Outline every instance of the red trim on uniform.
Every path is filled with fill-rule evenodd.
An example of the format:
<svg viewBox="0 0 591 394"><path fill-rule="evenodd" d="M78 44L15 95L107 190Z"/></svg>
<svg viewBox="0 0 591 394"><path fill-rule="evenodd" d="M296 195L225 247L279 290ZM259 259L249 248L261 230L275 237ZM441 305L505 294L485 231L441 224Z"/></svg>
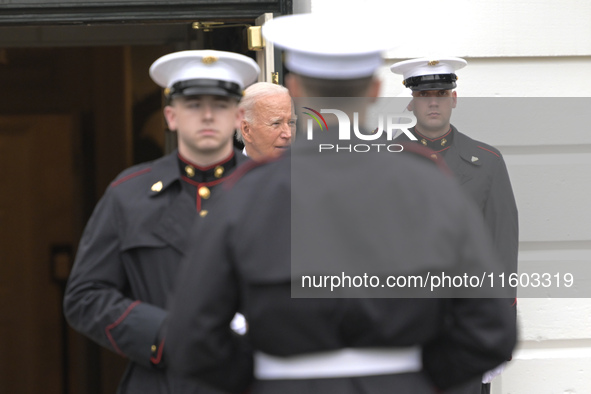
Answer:
<svg viewBox="0 0 591 394"><path fill-rule="evenodd" d="M203 186L207 187L216 185L226 180L228 177L218 179L213 181L200 183L192 180L186 176L182 176L182 179L188 183L197 187L196 196L196 208L197 212L200 212L201 208L201 197L199 194L199 188Z"/></svg>
<svg viewBox="0 0 591 394"><path fill-rule="evenodd" d="M227 190L232 188L236 182L248 172L255 168L268 163L274 162L280 159L281 156L277 157L279 158L267 159L260 161L250 160L244 163L237 168L234 172L227 176L225 180L224 187Z"/></svg>
<svg viewBox="0 0 591 394"><path fill-rule="evenodd" d="M198 187L203 186L213 186L224 181L227 177L225 178L216 179L216 180L208 182L197 182L183 175L182 179L190 184L191 184Z"/></svg>
<svg viewBox="0 0 591 394"><path fill-rule="evenodd" d="M106 327L105 332L108 338L116 352L125 357L127 356L120 350L112 336L110 331L120 324L127 316L131 311L134 308L142 302L138 300L131 303L126 310L115 322L111 324Z"/></svg>
<svg viewBox="0 0 591 394"><path fill-rule="evenodd" d="M399 144L403 147L404 151L408 150L408 151L424 157L435 163L440 170L444 173L449 176L453 176L453 174L445 162L442 157L432 150L428 148L414 142L403 142ZM437 158L435 159L430 155L437 154Z"/></svg>
<svg viewBox="0 0 591 394"><path fill-rule="evenodd" d="M416 133L421 137L432 142L434 142L444 138L450 134L452 130L451 126L449 130L446 134L445 134L441 136L434 139L431 139L427 137L422 134L415 128Z"/></svg>
<svg viewBox="0 0 591 394"><path fill-rule="evenodd" d="M516 306L517 304L517 299L516 297L512 305L510 306Z"/></svg>
<svg viewBox="0 0 591 394"><path fill-rule="evenodd" d="M190 165L199 170L204 171L214 168L217 166L222 165L231 160L234 156L234 151L232 150L231 154L225 159L222 160L209 166L203 167L197 165L191 162L188 159L184 158L179 152L178 155L179 159L185 163L186 164Z"/></svg>
<svg viewBox="0 0 591 394"><path fill-rule="evenodd" d="M155 357L150 357L150 361L154 364L158 364L161 362L162 358L164 342L165 342L165 337L161 342L159 346L157 356Z"/></svg>
<svg viewBox="0 0 591 394"><path fill-rule="evenodd" d="M481 146L478 146L478 148L480 148L489 152L500 158L500 155L491 150L488 149Z"/></svg>
<svg viewBox="0 0 591 394"><path fill-rule="evenodd" d="M130 179L143 174L151 171L151 168L146 168L142 170L141 170L126 176L116 181L111 184L111 187L114 187Z"/></svg>
<svg viewBox="0 0 591 394"><path fill-rule="evenodd" d="M446 150L451 148L451 146L449 146L441 150L437 151L434 152L436 153L440 153Z"/></svg>

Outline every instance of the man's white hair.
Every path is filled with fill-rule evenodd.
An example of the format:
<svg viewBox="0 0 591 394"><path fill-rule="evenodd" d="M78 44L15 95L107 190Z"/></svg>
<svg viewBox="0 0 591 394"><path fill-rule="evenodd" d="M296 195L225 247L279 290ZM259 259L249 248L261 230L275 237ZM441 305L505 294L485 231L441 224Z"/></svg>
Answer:
<svg viewBox="0 0 591 394"><path fill-rule="evenodd" d="M279 94L285 94L289 95L288 89L280 85L267 82L259 82L250 86L244 91L244 95L240 102L239 106L244 110L244 120L247 122L252 123L256 116L254 112L255 103L259 100L266 97ZM243 138L241 128L238 128L236 132L236 140L243 142Z"/></svg>

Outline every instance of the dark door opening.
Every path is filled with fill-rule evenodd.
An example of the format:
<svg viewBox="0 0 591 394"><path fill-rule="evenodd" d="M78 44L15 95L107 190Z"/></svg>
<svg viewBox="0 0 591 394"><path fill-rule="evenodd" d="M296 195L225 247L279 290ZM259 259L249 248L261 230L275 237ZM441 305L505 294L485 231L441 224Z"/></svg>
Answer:
<svg viewBox="0 0 591 394"><path fill-rule="evenodd" d="M126 360L95 345L64 325L61 309L62 289L82 230L96 203L111 180L121 171L132 164L161 156L167 148L161 89L149 79L148 68L155 59L169 52L187 49L215 49L239 52L255 58L255 54L247 49L244 27L216 29L209 32L195 31L190 24L177 22L115 26L38 26L0 27L0 84L4 93L0 96L0 260L0 335L6 339L0 347L0 381L4 390L13 394L62 393L98 394L115 392ZM238 20L252 24L255 20Z"/></svg>

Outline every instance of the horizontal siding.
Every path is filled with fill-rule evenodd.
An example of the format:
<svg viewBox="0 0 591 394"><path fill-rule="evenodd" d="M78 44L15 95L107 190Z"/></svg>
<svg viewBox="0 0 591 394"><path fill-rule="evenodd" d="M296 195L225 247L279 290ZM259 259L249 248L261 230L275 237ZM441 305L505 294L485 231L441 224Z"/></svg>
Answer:
<svg viewBox="0 0 591 394"><path fill-rule="evenodd" d="M591 240L591 212L589 205L591 178L591 153L573 153L563 154L506 155L505 159L507 163L515 195L520 217L520 241L525 242L580 241Z"/></svg>
<svg viewBox="0 0 591 394"><path fill-rule="evenodd" d="M520 217L520 268L524 270L575 263L591 263L591 213L589 202L591 195L591 131L589 124L591 101L591 2L584 0L517 0L471 0L393 2L386 0L367 0L360 6L351 7L359 14L359 29L366 28L368 21L387 24L400 45L386 54L386 63L377 74L382 83L381 97L409 97L409 91L401 84L402 76L390 73L389 66L397 61L415 57L463 56L468 60L468 66L460 71L457 92L460 99L451 121L463 132L500 149L505 158L514 189ZM518 302L520 341L512 361L492 385L492 394L554 393L591 394L591 298L520 298ZM312 12L330 14L343 8L340 0L294 0L310 5ZM464 97L558 98L590 97L584 100L552 100L498 101L493 106ZM394 113L403 111L409 98L388 104Z"/></svg>
<svg viewBox="0 0 591 394"><path fill-rule="evenodd" d="M576 339L587 349L591 349L591 339L588 335L591 331L591 299L518 299L518 316L520 324L520 340L524 342L520 345L520 349L551 349L570 348ZM529 355L536 355L531 351ZM591 352L587 355L591 357Z"/></svg>
<svg viewBox="0 0 591 394"><path fill-rule="evenodd" d="M329 16L350 11L354 11L360 24L351 28L366 29L373 24L384 24L388 27L393 40L399 46L386 54L390 58L449 55L475 57L553 56L580 56L591 55L591 3L585 0L566 0L562 1L548 0L451 0L447 1L431 0L421 0L402 2L394 2L386 0L366 0L359 5L352 3L347 9L340 0L311 0L312 12Z"/></svg>
<svg viewBox="0 0 591 394"><path fill-rule="evenodd" d="M591 348L587 348L587 355L578 353L574 354L563 353L560 357L556 352L537 353L533 359L517 359L510 363L502 375L493 381L491 394L589 394L591 390ZM572 343L576 348L577 342ZM519 357L520 353L515 356Z"/></svg>
<svg viewBox="0 0 591 394"><path fill-rule="evenodd" d="M481 58L467 57L468 66L458 71L459 78L457 91L458 97L591 97L591 80L588 76L591 65L591 55L572 57L559 57ZM413 56L396 59L388 59L383 67L377 73L382 83L381 96L388 97L395 97L401 95L409 95L409 90L402 85L402 76L393 73L389 70L389 66L399 60L404 60ZM426 56L426 54L417 54L417 56Z"/></svg>

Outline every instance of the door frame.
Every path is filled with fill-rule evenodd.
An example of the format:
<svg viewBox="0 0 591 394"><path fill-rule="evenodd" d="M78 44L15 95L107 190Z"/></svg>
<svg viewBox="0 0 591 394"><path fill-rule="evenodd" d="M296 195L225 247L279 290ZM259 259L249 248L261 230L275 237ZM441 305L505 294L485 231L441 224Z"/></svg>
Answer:
<svg viewBox="0 0 591 394"><path fill-rule="evenodd" d="M262 14L270 12L278 15L291 14L293 10L293 0L246 1L226 0L175 0L171 1L151 0L132 0L122 1L108 0L100 2L93 0L63 1L57 0L48 0L41 2L37 0L13 0L8 4L0 5L0 26L63 24L122 23L189 21L193 15L200 20L211 19L254 19Z"/></svg>

